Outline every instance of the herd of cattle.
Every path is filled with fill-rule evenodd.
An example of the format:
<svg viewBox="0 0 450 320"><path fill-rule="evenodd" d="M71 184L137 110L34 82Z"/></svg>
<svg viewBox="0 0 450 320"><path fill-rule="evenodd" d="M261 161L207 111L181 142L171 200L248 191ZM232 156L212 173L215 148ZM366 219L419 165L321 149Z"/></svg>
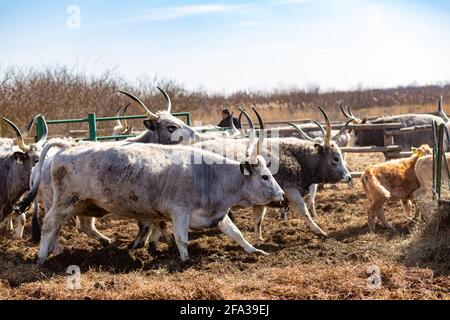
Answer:
<svg viewBox="0 0 450 320"><path fill-rule="evenodd" d="M158 88L165 97L165 110L154 113L138 98L129 93L120 91L143 109L146 116L144 132L136 132L125 122L118 121L113 135L135 133L136 137L110 142L75 141L71 138L48 138L47 126L39 141L29 145L24 141L39 114L30 123L23 134L11 120L3 118L0 135L4 133L5 126L9 125L17 135L15 139L0 138L0 223L8 231L14 231L14 239L22 238L27 212L32 211L32 239L40 242L38 262L43 264L50 253L60 254L59 234L61 227L75 216L79 230L106 246L112 241L96 229L94 220L108 214L137 220L139 230L132 244L133 248L144 246L150 241L157 244L162 234L168 242L175 242L183 262L189 258L187 247L189 230L216 226L249 253L268 254L249 243L229 217L230 209L237 207L252 207L256 239L263 240L261 228L267 206L274 206L292 210L304 219L311 231L320 236L328 236L313 219L316 215L315 196L318 184L350 183L352 179L340 149L344 146L384 146L383 132L379 130L356 131L347 128L349 124L401 122L404 127L429 125L434 121L450 125L439 101L438 115L420 114L407 114L385 117L369 121L356 117L349 108L339 107L348 121L340 130L332 130L328 114L320 107L326 126L316 123L320 130L306 135L301 126L291 123L302 137L267 137L268 130L258 112L253 107L260 129L256 130L251 118L245 110L239 109L249 124L248 131L236 129L231 121L231 129L226 132L199 132L171 114L171 100L165 91ZM431 190L432 168L432 129L419 134L413 132L395 137L394 143L413 153L409 158L393 160L368 167L360 179L370 203L368 215L369 228L373 230L376 215L387 228L393 228L384 215L383 207L387 200L401 200L408 215L416 197ZM39 218L39 206L46 210L41 228ZM172 221L173 237L167 231L166 222ZM126 112L129 105L116 113ZM443 144L448 142L448 133Z"/></svg>

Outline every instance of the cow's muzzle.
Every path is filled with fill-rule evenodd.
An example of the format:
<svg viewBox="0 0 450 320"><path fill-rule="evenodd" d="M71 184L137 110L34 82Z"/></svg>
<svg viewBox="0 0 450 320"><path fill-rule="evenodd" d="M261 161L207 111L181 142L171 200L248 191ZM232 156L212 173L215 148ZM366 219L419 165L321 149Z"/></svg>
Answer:
<svg viewBox="0 0 450 320"><path fill-rule="evenodd" d="M352 183L352 178L350 174L345 175L342 179L341 182L346 183L350 183L348 184Z"/></svg>

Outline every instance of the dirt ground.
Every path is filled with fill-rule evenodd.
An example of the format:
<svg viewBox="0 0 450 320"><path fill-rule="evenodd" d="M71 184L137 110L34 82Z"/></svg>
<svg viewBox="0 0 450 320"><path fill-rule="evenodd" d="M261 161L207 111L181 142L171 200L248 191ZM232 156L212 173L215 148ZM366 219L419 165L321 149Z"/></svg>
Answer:
<svg viewBox="0 0 450 320"><path fill-rule="evenodd" d="M134 222L125 220L103 220L97 222L98 229L114 240L113 244L105 248L77 231L73 224L67 225L62 232L61 241L64 252L58 256L52 256L44 267L37 266L35 257L39 246L30 242L30 229L26 229L25 239L21 241L12 240L10 234L0 240L0 299L387 299L450 299L450 278L448 273L440 273L420 265L407 265L404 252L408 245L415 222L404 214L399 202L386 205L386 215L398 232L391 232L378 224L375 233L369 233L367 226L367 203L360 182L356 180L352 190L346 185L328 186L317 194L318 223L330 236L325 239L313 235L302 220L291 213L287 222L280 219L279 209L269 209L263 225L263 235L266 241L255 241L252 224L252 215L249 209L235 211L236 223L247 239L257 247L269 252L268 256L247 255L242 248L215 229L189 232L189 250L191 261L185 264L181 263L177 250L170 249L164 242L155 250L140 249L134 250L126 249L137 229ZM382 161L382 156L350 155L348 162L353 171L363 171L367 164ZM81 267L81 290L68 290L66 270L71 264ZM381 287L374 289L368 288L369 268L375 266L380 269Z"/></svg>

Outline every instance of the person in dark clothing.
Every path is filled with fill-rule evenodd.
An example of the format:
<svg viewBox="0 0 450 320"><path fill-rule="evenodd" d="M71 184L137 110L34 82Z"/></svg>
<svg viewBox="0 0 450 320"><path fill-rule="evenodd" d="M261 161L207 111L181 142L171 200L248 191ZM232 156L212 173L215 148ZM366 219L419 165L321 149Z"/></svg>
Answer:
<svg viewBox="0 0 450 320"><path fill-rule="evenodd" d="M225 127L230 128L231 126L231 118L233 122L235 126L235 127L239 129L242 128L240 123L238 119L232 116L229 110L228 109L224 109L222 112L222 119L220 123L219 122L218 127Z"/></svg>

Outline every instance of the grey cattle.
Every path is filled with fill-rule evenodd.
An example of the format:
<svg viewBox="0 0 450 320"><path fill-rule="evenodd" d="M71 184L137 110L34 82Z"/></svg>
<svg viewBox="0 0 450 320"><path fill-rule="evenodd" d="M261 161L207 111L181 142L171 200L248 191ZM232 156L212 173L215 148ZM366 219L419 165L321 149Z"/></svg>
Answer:
<svg viewBox="0 0 450 320"><path fill-rule="evenodd" d="M16 132L18 138L19 148L23 151L16 151L0 152L0 175L2 178L0 181L0 222L5 220L10 228L12 220L4 219L13 212L13 205L29 188L30 175L33 167L39 158L39 152L47 137L47 128L45 128L44 134L40 140L36 143L28 146L23 139L23 135L14 123L7 119L3 118ZM23 229L25 221L25 215L21 214L16 217L17 229L14 238L21 238L23 233Z"/></svg>
<svg viewBox="0 0 450 320"><path fill-rule="evenodd" d="M52 206L44 219L39 254L39 263L44 263L50 251L60 252L57 238L61 225L75 215L86 214L85 207L97 206L97 216L110 212L120 216L142 220L160 221L168 219L172 220L174 237L182 260L186 261L189 257L187 252L188 228L200 228L217 226L250 253L264 253L248 243L237 228L226 215L230 208L237 205L244 206L264 205L273 201L282 201L283 192L267 168L264 158L255 155L254 138L248 145L246 162L240 163L197 148L181 146L166 146L151 144L146 145L126 142L120 145L116 143L71 146L65 141L50 142L45 146L41 155L43 161L49 148L56 146L64 148L53 157L51 170L52 186L54 193L54 198ZM39 188L41 164L37 168L39 173L34 188Z"/></svg>
<svg viewBox="0 0 450 320"><path fill-rule="evenodd" d="M48 212L53 202L53 190L51 184L51 174L50 174L53 156L58 152L54 149L51 149L48 153L42 165L42 176L39 191L39 196L42 200L45 211ZM101 243L101 244L106 245L110 243L110 239L105 236L95 228L95 218L88 215L86 216L80 216L78 220L80 230ZM37 218L37 211L34 211L32 229L33 239L37 242L40 238L40 229L39 222ZM19 206L22 211L28 206L36 195L31 192L22 202ZM141 231L133 242L133 247L137 247L142 245L143 241L146 242L147 239L142 238L148 233L146 231L143 235ZM86 207L86 211L91 211L93 216L99 210L95 207ZM158 229L151 229L155 230L151 238L158 239L160 235L157 235ZM158 126L155 132L157 136L159 130L165 131L165 126ZM148 228L152 221L141 224L142 228ZM250 125L254 132L254 126L247 114L246 115L247 119L249 119ZM38 172L35 170L32 177L32 181L36 180L35 174ZM83 144L87 144L92 145L96 143L92 142L80 142ZM164 233L166 239L168 238L167 233ZM156 135L148 135L148 137L153 137ZM134 142L128 139L127 142ZM65 141L71 143L71 141ZM118 145L122 145L120 142Z"/></svg>
<svg viewBox="0 0 450 320"><path fill-rule="evenodd" d="M341 110L346 117L355 121L355 123L362 124L366 123L369 124L394 123L398 122L402 124L403 127L410 127L432 125L433 121L436 121L438 125L442 123L446 123L447 134L444 140L446 150L449 136L448 131L450 124L446 116L443 112L440 99L439 108L441 116L437 116L429 114L416 114L412 113L382 117L368 121L366 117L362 120L354 116L350 109L348 109L348 113L341 108ZM411 131L410 133L394 136L394 144L401 146L403 150L410 151L412 147L418 147L424 144L433 145L432 132L431 126L429 130ZM362 130L352 131L351 140L351 144L354 146L384 146L384 137L383 130L377 130Z"/></svg>
<svg viewBox="0 0 450 320"><path fill-rule="evenodd" d="M163 89L158 88L164 96L166 100L166 106L165 110L154 113L150 111L144 103L138 98L124 91L118 91L126 95L134 101L141 107L148 118L144 122L144 124L148 130L145 131L136 137L127 139L129 141L145 143L172 144L177 144L181 143L185 145L190 145L197 141L211 140L224 137L223 133L216 134L212 132L206 133L201 133L192 128L181 120L172 115L171 114L171 100L167 93ZM236 132L233 129L233 134Z"/></svg>
<svg viewBox="0 0 450 320"><path fill-rule="evenodd" d="M302 139L318 143L322 143L325 136L325 130L321 124L316 121L314 121L320 130L321 136L311 135L314 131L307 134L303 131L302 127L296 124L288 122L288 124L292 126L297 130L299 134ZM349 140L349 136L347 132L347 126L354 120L348 120L346 124L339 130L332 130L332 139L336 144L337 146L342 147L346 146ZM312 184L309 188L308 194L305 196L306 200L309 205L308 207L311 212L313 218L317 217L317 214L315 206L315 201L318 185L319 184ZM287 218L288 206L282 208L282 215L285 221ZM345 153L342 158L345 160ZM285 205L288 205L287 201Z"/></svg>
<svg viewBox="0 0 450 320"><path fill-rule="evenodd" d="M265 155L272 164L277 163L277 172L271 172L286 194L286 198L295 211L303 218L314 233L321 235L327 235L313 220L302 198L309 192L309 188L314 184L324 183L350 182L351 178L339 149L335 142L331 141L331 124L325 112L320 108L324 115L327 123L325 138L322 144L312 141L301 140L296 138L272 138L266 139L266 143L262 148L261 153ZM230 157L242 157L245 145L245 140L228 140L218 141L205 141L194 146ZM265 206L256 206L253 208L256 237L262 240L261 229L261 223L265 213Z"/></svg>

